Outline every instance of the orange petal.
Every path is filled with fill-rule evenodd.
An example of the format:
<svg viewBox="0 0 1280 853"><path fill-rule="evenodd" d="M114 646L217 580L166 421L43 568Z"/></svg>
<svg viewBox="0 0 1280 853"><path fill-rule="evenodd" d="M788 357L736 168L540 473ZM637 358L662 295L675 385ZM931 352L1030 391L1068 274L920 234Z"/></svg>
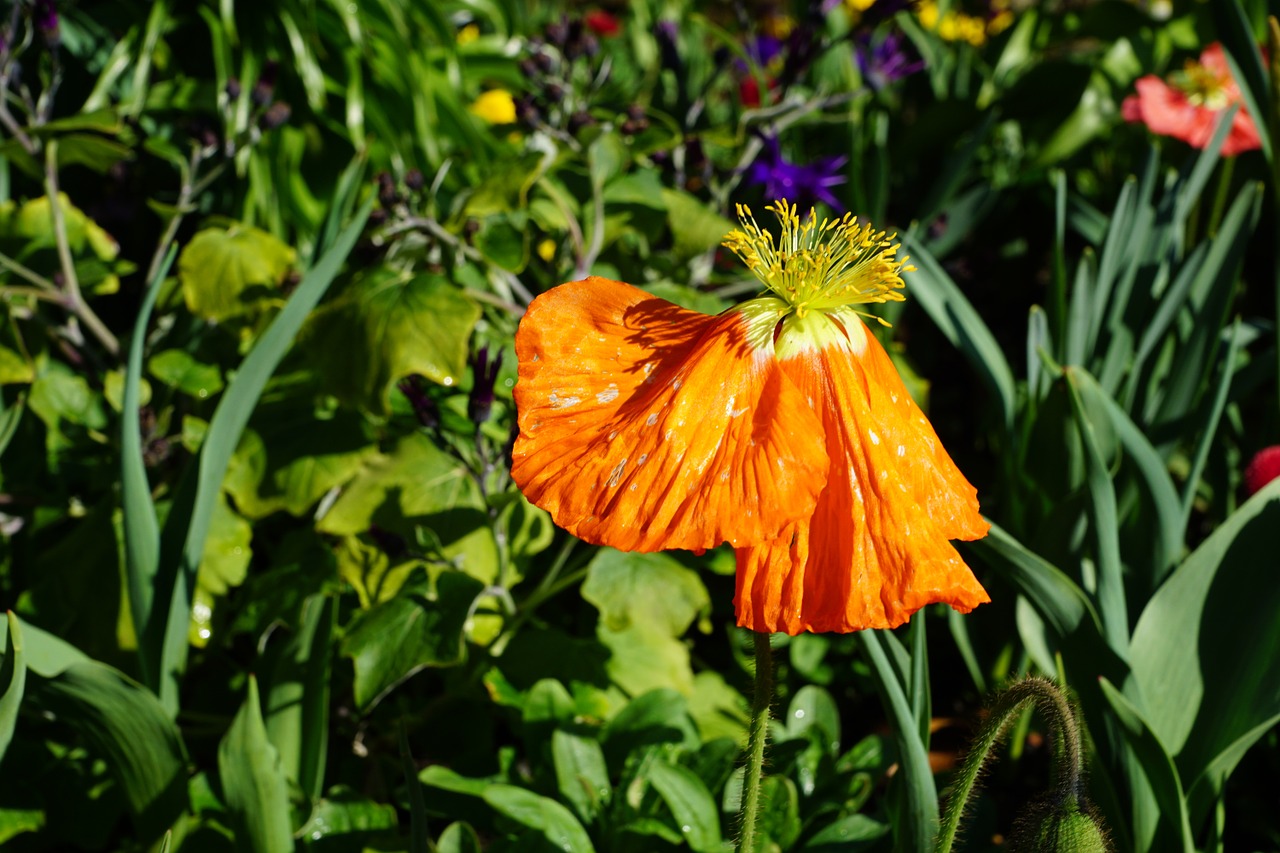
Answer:
<svg viewBox="0 0 1280 853"><path fill-rule="evenodd" d="M976 493L945 452L929 422L910 397L887 354L856 316L844 315L850 345L808 350L782 362L782 367L822 415L831 468L813 515L788 527L779 538L761 545L738 549L736 612L739 625L761 632L841 632L898 626L923 605L943 601L964 613L989 599L948 539L981 539L989 527L979 514Z"/></svg>
<svg viewBox="0 0 1280 853"><path fill-rule="evenodd" d="M688 311L624 283L594 277L552 289L533 301L515 336L520 375L515 391L520 433L514 446L512 476L529 500L550 512L558 525L585 540L626 550L707 549L726 541L742 547L774 538L786 524L811 514L829 467L819 420L777 364L770 335L748 341L748 323L739 311L710 316Z"/></svg>

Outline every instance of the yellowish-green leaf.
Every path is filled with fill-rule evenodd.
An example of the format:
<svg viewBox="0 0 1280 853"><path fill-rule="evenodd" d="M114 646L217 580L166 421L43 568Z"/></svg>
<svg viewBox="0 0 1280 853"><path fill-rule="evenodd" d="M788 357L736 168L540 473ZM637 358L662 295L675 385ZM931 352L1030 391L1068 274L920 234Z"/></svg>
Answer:
<svg viewBox="0 0 1280 853"><path fill-rule="evenodd" d="M199 232L182 251L178 260L179 275L187 308L193 313L207 320L220 321L255 310L265 301L279 297L278 288L295 262L295 251L270 233L248 226L236 225L230 228L210 228Z"/></svg>
<svg viewBox="0 0 1280 853"><path fill-rule="evenodd" d="M381 268L354 281L341 298L315 314L304 334L318 373L338 399L378 414L388 414L390 386L409 374L419 374L434 382L448 386L457 384L466 368L469 337L481 313L478 305L444 277L430 274L412 275Z"/></svg>

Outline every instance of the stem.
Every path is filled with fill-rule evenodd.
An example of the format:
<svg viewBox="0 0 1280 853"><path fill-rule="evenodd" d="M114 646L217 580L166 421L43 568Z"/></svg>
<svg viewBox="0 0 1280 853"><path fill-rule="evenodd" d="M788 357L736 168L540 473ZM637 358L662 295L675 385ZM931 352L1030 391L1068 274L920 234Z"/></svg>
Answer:
<svg viewBox="0 0 1280 853"><path fill-rule="evenodd" d="M1078 798L1082 797L1083 760L1080 736L1073 712L1062 690L1048 680L1041 678L1028 678L1011 686L998 697L986 723L980 731L965 759L950 797L935 852L950 853L968 803L975 791L976 782L993 750L1027 704L1034 704L1050 724L1057 744L1055 765L1055 787L1061 796Z"/></svg>
<svg viewBox="0 0 1280 853"><path fill-rule="evenodd" d="M51 138L46 145L46 191L50 201L56 245L64 280L63 284L67 308L91 331L113 358L118 357L120 350L117 338L83 300L70 251L62 205L59 195L57 168L57 141Z"/></svg>
<svg viewBox="0 0 1280 853"><path fill-rule="evenodd" d="M755 687L751 711L748 747L748 761L745 770L743 795L738 848L739 853L752 853L755 849L755 835L760 805L760 793L763 774L764 757L773 691L773 666L769 633L753 632L755 655Z"/></svg>
<svg viewBox="0 0 1280 853"><path fill-rule="evenodd" d="M61 300L61 294L56 285L48 279L31 270L26 266L0 252L0 264L12 272L49 294L55 295Z"/></svg>

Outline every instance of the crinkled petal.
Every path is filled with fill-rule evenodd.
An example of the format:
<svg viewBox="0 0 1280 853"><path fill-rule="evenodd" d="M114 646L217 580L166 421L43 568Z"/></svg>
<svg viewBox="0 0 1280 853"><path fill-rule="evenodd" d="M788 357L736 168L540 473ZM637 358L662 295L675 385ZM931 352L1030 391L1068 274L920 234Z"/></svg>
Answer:
<svg viewBox="0 0 1280 853"><path fill-rule="evenodd" d="M551 513L557 524L584 540L625 550L706 549L727 541L738 547L773 539L786 524L811 514L828 469L821 422L779 367L772 350L771 326L753 338L747 316L735 310L714 317L688 311L624 283L594 277L551 289L532 303L515 336L520 375L515 391L520 432L514 447L512 476L528 498Z"/></svg>
<svg viewBox="0 0 1280 853"><path fill-rule="evenodd" d="M783 368L822 415L831 468L813 515L790 525L777 540L737 550L737 624L761 632L840 632L898 626L923 605L941 601L964 613L990 599L948 540L981 538L989 527L979 514L976 493L945 452L931 425L909 395L885 351L855 315L841 311L840 321L848 331L848 345L809 350L782 362Z"/></svg>

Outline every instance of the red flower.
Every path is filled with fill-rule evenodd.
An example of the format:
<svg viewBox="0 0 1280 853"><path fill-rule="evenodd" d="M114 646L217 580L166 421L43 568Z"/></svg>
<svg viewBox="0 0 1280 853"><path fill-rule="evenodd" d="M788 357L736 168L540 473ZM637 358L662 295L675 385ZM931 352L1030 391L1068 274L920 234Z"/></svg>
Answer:
<svg viewBox="0 0 1280 853"><path fill-rule="evenodd" d="M1275 445L1263 449L1255 455L1246 469L1244 476L1244 484L1247 495L1252 496L1273 480L1280 478L1280 445Z"/></svg>
<svg viewBox="0 0 1280 853"><path fill-rule="evenodd" d="M617 35L620 30L620 24L614 16L602 10L596 9L585 14L583 21L588 28L601 37L611 37Z"/></svg>
<svg viewBox="0 0 1280 853"><path fill-rule="evenodd" d="M1140 79L1136 83L1137 94L1126 98L1122 105L1122 116L1129 122L1144 122L1153 133L1177 138L1197 148L1204 148L1209 143L1221 112L1233 104L1240 104L1221 152L1226 157L1262 147L1257 126L1242 104L1239 87L1233 78L1221 45L1215 42L1202 52L1199 63L1189 61L1183 71L1171 75L1169 83L1151 74Z"/></svg>

